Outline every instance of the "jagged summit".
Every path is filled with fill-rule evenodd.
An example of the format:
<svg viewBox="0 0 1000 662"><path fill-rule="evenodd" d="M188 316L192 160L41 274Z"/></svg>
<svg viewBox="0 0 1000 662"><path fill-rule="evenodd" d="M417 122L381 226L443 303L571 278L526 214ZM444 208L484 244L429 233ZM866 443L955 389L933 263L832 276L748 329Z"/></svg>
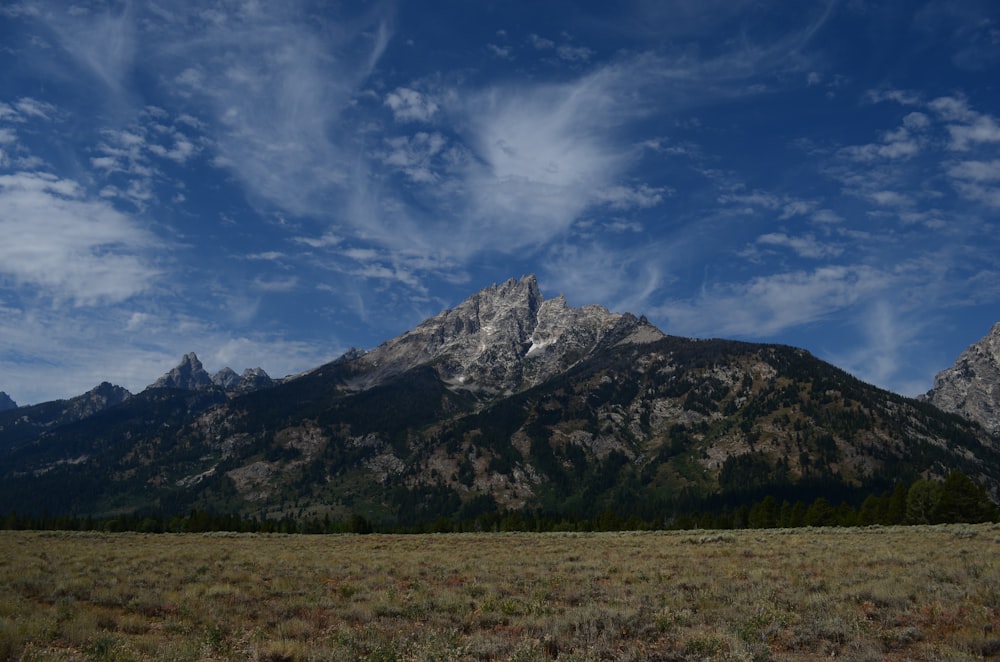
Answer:
<svg viewBox="0 0 1000 662"><path fill-rule="evenodd" d="M211 388L215 385L210 374L206 371L194 351L183 356L180 364L165 374L147 388L171 388L189 390L202 390Z"/></svg>
<svg viewBox="0 0 1000 662"><path fill-rule="evenodd" d="M534 274L486 287L456 306L425 321L412 330L386 342L354 360L362 372L354 386L365 388L419 365L432 364L444 380L456 387L493 392L506 392L537 384L583 359L600 346L620 341L649 342L665 337L654 326L629 314L617 314L595 304L571 309L562 295L550 300L543 300Z"/></svg>
<svg viewBox="0 0 1000 662"><path fill-rule="evenodd" d="M273 381L262 368L247 369L240 375L230 368L226 366L213 376L206 371L195 353L191 352L183 356L180 364L161 377L147 388L170 388L199 391L217 387L228 393L243 393L273 386Z"/></svg>
<svg viewBox="0 0 1000 662"><path fill-rule="evenodd" d="M940 409L959 414L982 425L993 434L1000 434L1000 322L997 322L984 338L967 348L958 358L953 366L936 375L933 388L924 397Z"/></svg>
<svg viewBox="0 0 1000 662"><path fill-rule="evenodd" d="M5 392L0 391L0 411L5 411L18 408L18 406L14 400Z"/></svg>

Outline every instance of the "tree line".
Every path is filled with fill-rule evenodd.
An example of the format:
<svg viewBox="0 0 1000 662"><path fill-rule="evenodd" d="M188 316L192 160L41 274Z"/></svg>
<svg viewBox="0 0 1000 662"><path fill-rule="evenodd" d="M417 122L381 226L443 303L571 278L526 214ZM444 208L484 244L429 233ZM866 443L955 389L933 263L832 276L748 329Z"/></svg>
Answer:
<svg viewBox="0 0 1000 662"><path fill-rule="evenodd" d="M920 478L910 484L898 483L893 490L869 496L857 507L845 501L835 505L824 496L817 497L810 502L782 500L769 496L733 507L667 514L646 519L633 514L626 516L609 509L588 518L528 509L517 511L492 510L473 517L438 517L430 521L405 524L372 522L359 513L340 521L329 517L260 519L193 509L186 514L166 516L161 513L137 513L108 518L83 517L62 515L21 515L12 511L0 520L0 530L59 530L161 533L185 533L218 532L308 534L357 533L421 533L533 531L610 531L633 530L773 528L970 523L999 521L1000 510L984 490L965 474L955 471L942 481Z"/></svg>

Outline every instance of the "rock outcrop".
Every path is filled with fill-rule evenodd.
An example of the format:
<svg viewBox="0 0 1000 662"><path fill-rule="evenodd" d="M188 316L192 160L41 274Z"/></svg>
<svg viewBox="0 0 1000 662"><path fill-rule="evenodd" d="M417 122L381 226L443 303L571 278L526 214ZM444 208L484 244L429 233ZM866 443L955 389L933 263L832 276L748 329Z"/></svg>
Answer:
<svg viewBox="0 0 1000 662"><path fill-rule="evenodd" d="M442 312L403 334L354 359L359 374L352 385L357 388L367 388L420 365L433 365L441 378L454 387L489 393L511 392L538 384L587 357L599 347L622 341L651 343L665 336L647 321L630 314L612 313L600 306L569 307L563 296L544 301L533 274L483 289L454 308Z"/></svg>
<svg viewBox="0 0 1000 662"><path fill-rule="evenodd" d="M165 374L147 388L171 388L187 390L202 390L212 388L215 384L208 372L204 369L202 364L194 352L190 352L183 357L180 364Z"/></svg>
<svg viewBox="0 0 1000 662"><path fill-rule="evenodd" d="M959 414L980 424L994 435L1000 434L1000 323L996 323L986 337L972 345L961 354L953 366L939 373L935 379L934 386L924 398L942 410Z"/></svg>

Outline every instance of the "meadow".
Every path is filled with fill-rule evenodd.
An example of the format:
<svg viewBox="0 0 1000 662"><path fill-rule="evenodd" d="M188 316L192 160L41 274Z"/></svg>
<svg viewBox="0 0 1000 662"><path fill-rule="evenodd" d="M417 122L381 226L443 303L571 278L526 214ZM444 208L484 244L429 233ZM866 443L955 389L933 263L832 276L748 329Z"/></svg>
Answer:
<svg viewBox="0 0 1000 662"><path fill-rule="evenodd" d="M835 657L857 660L975 660L1000 656L1000 524L892 527L614 533L369 535L164 534L0 531L0 660L806 660Z"/></svg>

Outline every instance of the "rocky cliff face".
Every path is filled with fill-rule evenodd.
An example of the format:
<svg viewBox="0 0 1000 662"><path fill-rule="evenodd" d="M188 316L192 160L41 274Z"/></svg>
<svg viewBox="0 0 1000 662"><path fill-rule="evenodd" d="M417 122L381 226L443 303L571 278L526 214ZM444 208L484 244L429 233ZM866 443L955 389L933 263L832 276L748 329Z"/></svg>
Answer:
<svg viewBox="0 0 1000 662"><path fill-rule="evenodd" d="M530 275L483 289L455 307L425 321L412 330L383 344L353 361L360 374L351 385L356 388L368 388L420 365L432 364L442 380L454 387L489 393L511 392L538 384L580 361L598 348L620 342L652 342L665 337L653 325L630 314L615 314L596 304L571 309L562 296L549 300L543 299L534 276Z"/></svg>
<svg viewBox="0 0 1000 662"><path fill-rule="evenodd" d="M205 371L202 364L194 352L190 352L183 357L180 364L165 374L147 388L171 388L187 390L202 390L211 388L215 385L209 373Z"/></svg>
<svg viewBox="0 0 1000 662"><path fill-rule="evenodd" d="M933 389L925 396L928 401L943 410L959 414L982 425L993 434L1000 434L1000 323L996 323L986 337L972 345L959 356L955 364L936 376Z"/></svg>

